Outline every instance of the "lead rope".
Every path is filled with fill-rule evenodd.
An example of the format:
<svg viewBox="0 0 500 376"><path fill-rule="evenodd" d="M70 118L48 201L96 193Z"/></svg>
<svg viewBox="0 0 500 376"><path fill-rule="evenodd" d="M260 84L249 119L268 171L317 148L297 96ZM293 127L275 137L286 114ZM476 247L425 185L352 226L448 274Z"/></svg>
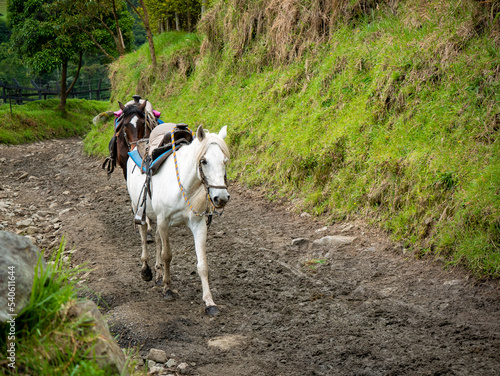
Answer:
<svg viewBox="0 0 500 376"><path fill-rule="evenodd" d="M174 135L175 128L171 133L172 152L173 154L176 174L178 185L185 201L194 215L201 217L203 216L207 216L207 225L210 226L212 219L212 215L221 215L222 213L215 211L215 207L212 203L208 190L206 190L207 196L207 201L211 207L210 211L205 211L202 213L197 213L197 212L189 201L185 192L185 190L180 180L180 177L178 169L178 165L176 155L176 149ZM194 140L195 136L193 131L188 128L192 135Z"/></svg>

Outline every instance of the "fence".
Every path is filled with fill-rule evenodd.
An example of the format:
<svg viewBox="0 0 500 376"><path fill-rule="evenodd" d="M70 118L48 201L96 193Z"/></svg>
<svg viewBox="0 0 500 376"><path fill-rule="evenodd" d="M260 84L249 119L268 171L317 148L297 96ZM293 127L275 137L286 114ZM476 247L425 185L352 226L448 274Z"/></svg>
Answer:
<svg viewBox="0 0 500 376"><path fill-rule="evenodd" d="M38 100L45 100L51 98L55 98L59 96L60 90L58 83L46 84L37 84L35 81L31 80L32 87L28 87L20 85L17 80L13 79L13 85L9 85L1 81L0 82L1 91L0 96L0 102L9 103L23 104L23 102ZM78 82L69 94L67 98L81 98L93 100L109 100L111 87L109 81L105 79L98 79L96 80L86 80Z"/></svg>

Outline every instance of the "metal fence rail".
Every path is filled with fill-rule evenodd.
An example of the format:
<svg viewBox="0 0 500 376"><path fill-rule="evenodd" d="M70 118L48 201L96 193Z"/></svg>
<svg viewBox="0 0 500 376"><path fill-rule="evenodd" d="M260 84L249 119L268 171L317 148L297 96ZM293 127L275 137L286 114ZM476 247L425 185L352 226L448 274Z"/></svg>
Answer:
<svg viewBox="0 0 500 376"><path fill-rule="evenodd" d="M32 87L21 86L14 78L12 86L0 81L0 102L21 104L31 101L38 100L44 100L58 97L60 92L60 88L58 84L37 84L35 81L31 80ZM108 100L110 96L111 87L108 80L100 79L95 80L83 80L77 83L69 94L67 98L76 98L94 100Z"/></svg>

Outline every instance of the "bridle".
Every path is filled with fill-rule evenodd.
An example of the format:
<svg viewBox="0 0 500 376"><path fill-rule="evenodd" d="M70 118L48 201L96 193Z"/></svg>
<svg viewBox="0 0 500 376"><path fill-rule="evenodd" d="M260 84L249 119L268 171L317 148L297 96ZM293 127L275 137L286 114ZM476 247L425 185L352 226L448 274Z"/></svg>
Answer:
<svg viewBox="0 0 500 376"><path fill-rule="evenodd" d="M146 136L141 139L134 141L129 141L129 139L126 131L126 127L123 123L125 119L123 115L116 121L120 123L115 127L120 129L116 133L117 139L122 131L128 151L132 151L132 146L137 146L138 143L147 140ZM146 131L148 128L150 132L156 127L157 123L154 119L152 113L146 112L148 113L143 113L145 121L145 130L144 135L146 135Z"/></svg>
<svg viewBox="0 0 500 376"><path fill-rule="evenodd" d="M185 201L194 215L201 217L203 216L207 216L207 225L211 225L210 224L214 215L221 216L223 212L223 208L220 212L216 211L216 206L210 196L209 191L210 188L219 189L228 189L227 175L224 176L225 181L223 186L218 186L209 184L202 167L202 157L198 163L198 169L201 181L205 189L207 198L207 202L210 203L208 209L201 213L197 212L189 201L185 192L185 190L181 182L179 173L177 159L175 142L174 137L174 130L172 130L171 134L172 152L174 159L175 168L178 185ZM188 128L192 135L194 140L195 136L196 137L193 131Z"/></svg>

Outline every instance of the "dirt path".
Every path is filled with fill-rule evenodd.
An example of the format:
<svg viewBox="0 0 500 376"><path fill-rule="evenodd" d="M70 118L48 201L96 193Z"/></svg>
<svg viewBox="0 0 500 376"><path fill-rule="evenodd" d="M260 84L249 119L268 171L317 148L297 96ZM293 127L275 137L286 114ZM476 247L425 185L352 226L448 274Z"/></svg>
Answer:
<svg viewBox="0 0 500 376"><path fill-rule="evenodd" d="M187 362L189 375L500 375L500 292L498 283L476 283L461 271L446 272L426 261L408 260L402 251L382 234L359 223L342 223L327 227L319 221L294 214L235 185L231 187L231 199L222 217L214 220L208 242L211 287L215 302L221 307L221 314L213 319L204 314L192 237L185 228L173 233L173 280L180 296L173 302L163 301L160 289L140 278L140 238L133 228L126 187L119 171L109 181L100 168L100 160L84 157L78 138L18 146L0 146L0 228L30 235L41 248L55 247L63 234L73 252L72 264L88 263L93 270L84 276L88 297L99 303L122 347L138 346L144 357L152 347L163 350L178 363ZM329 246L312 243L320 239L333 241Z"/></svg>

